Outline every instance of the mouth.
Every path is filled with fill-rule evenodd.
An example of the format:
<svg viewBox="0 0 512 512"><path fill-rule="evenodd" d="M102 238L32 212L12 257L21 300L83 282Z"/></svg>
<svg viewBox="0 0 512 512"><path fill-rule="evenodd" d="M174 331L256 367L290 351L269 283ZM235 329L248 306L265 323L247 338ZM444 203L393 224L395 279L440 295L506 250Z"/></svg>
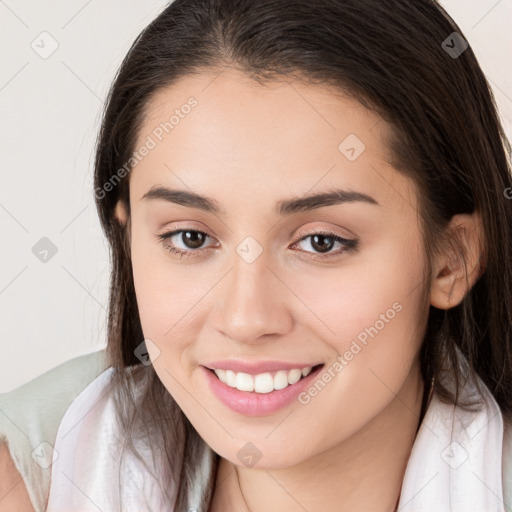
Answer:
<svg viewBox="0 0 512 512"><path fill-rule="evenodd" d="M224 384L229 387L240 391L249 392L256 394L266 394L281 390L293 385L301 380L318 372L324 365L323 363L312 366L308 366L286 370L280 370L272 372L265 372L257 374L251 374L243 372L236 372L232 370L222 369L205 368Z"/></svg>

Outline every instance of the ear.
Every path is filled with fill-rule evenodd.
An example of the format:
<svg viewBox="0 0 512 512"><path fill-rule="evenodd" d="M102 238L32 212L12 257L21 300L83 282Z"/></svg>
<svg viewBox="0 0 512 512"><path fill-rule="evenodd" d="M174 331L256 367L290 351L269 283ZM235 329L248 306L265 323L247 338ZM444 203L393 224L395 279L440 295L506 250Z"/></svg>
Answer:
<svg viewBox="0 0 512 512"><path fill-rule="evenodd" d="M125 245L125 250L129 252L131 245L131 218L128 213L128 208L123 200L119 199L116 204L114 214L119 223L125 233L123 240L123 242Z"/></svg>
<svg viewBox="0 0 512 512"><path fill-rule="evenodd" d="M114 214L117 219L120 223L123 227L126 223L128 216L127 210L125 202L120 199L119 199L116 204L115 210Z"/></svg>
<svg viewBox="0 0 512 512"><path fill-rule="evenodd" d="M480 215L476 211L472 214L456 214L451 220L447 228L450 242L444 253L438 256L435 262L430 301L433 306L440 309L449 309L460 304L466 295L483 273L485 263L484 248L485 235Z"/></svg>

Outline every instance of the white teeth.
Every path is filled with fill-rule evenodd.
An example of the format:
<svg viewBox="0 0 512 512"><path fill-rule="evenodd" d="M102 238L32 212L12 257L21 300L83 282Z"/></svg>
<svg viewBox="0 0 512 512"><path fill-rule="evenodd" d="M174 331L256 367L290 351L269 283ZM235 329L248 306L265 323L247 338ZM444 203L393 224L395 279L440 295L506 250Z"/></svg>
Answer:
<svg viewBox="0 0 512 512"><path fill-rule="evenodd" d="M222 382L226 382L226 370L220 369L219 369L215 371L215 372L219 378Z"/></svg>
<svg viewBox="0 0 512 512"><path fill-rule="evenodd" d="M299 381L302 377L306 377L312 371L312 367L306 367L302 369L293 369L288 371L282 370L272 373L265 373L254 375L241 372L238 373L231 370L216 369L214 372L221 381L231 387L244 391L260 393L269 393L275 390L282 389Z"/></svg>
<svg viewBox="0 0 512 512"><path fill-rule="evenodd" d="M258 393L268 393L274 390L274 379L270 373L262 373L264 374L259 374L254 377L254 391Z"/></svg>
<svg viewBox="0 0 512 512"><path fill-rule="evenodd" d="M299 369L294 369L290 371L288 375L288 382L289 384L293 384L299 381L302 376L302 371Z"/></svg>
<svg viewBox="0 0 512 512"><path fill-rule="evenodd" d="M230 370L226 370L225 381L224 381L228 386L232 387L236 387L236 375L234 371ZM216 375L222 380L220 375Z"/></svg>
<svg viewBox="0 0 512 512"><path fill-rule="evenodd" d="M236 380L235 385L236 383L236 388L242 391L254 391L254 379L251 375L244 373L241 372L236 374Z"/></svg>
<svg viewBox="0 0 512 512"><path fill-rule="evenodd" d="M288 386L288 372L286 371L280 370L282 371L278 371L274 377L274 389L278 390L284 388Z"/></svg>

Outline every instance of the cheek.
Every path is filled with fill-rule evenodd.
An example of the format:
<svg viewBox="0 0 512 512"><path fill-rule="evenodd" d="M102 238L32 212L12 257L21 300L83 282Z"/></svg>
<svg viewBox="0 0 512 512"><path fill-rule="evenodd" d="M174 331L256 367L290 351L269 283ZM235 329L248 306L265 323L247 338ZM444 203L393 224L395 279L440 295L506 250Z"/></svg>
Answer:
<svg viewBox="0 0 512 512"><path fill-rule="evenodd" d="M189 409L190 396L184 390L190 376L186 362L190 357L190 351L197 336L194 330L194 305L200 299L200 290L190 282L190 273L180 272L179 267L167 260L165 250L156 244L150 246L134 242L132 248L132 266L138 311L144 338L149 339L152 343L145 342L154 369L164 386L187 414L194 414Z"/></svg>
<svg viewBox="0 0 512 512"><path fill-rule="evenodd" d="M190 309L190 303L198 292L196 284L190 282L190 275L179 270L179 266L171 262L170 256L159 242L153 239L151 234L145 229L138 229L137 223L133 225L131 254L134 284L139 315L144 336L155 341L161 349L163 340L175 336L175 331L181 328L181 324L186 318L187 309Z"/></svg>
<svg viewBox="0 0 512 512"><path fill-rule="evenodd" d="M411 339L413 330L417 327L420 316L418 306L422 289L423 261L420 245L413 239L395 238L390 237L347 257L331 269L310 267L309 271L287 278L294 281L294 291L308 307L309 311L307 317L319 324L319 330L323 335L324 339L340 353L350 349L351 341L358 339L362 346L370 345L369 340L376 339L386 340L387 346L402 347L404 339ZM383 345L385 341L380 341L379 348Z"/></svg>
<svg viewBox="0 0 512 512"><path fill-rule="evenodd" d="M132 237L132 249L131 253L134 283L138 311L144 338L152 341L156 347L152 349L151 344L146 343L150 358L157 373L167 389L178 400L181 388L179 383L184 382L191 377L194 367L191 361L195 361L195 341L200 337L200 333L205 324L206 314L212 307L212 290L218 280L218 273L207 265L182 264L161 245L150 238L150 234L134 231Z"/></svg>
<svg viewBox="0 0 512 512"><path fill-rule="evenodd" d="M310 403L305 407L319 415L325 410L334 411L330 419L333 425L344 425L343 435L349 435L352 430L359 428L386 405L399 392L407 378L420 348L424 332L423 317L419 310L423 264L420 250L411 250L414 244L382 243L378 250L368 251L368 256L348 268L340 268L335 274L323 276L319 273L307 279L299 279L301 297L322 321L318 331L324 333L323 340L332 350L335 355L326 369L330 376L326 391L317 392L323 385L315 385L308 389L303 403ZM328 426L325 438L337 440L340 436L340 428ZM351 411L350 422L346 417L346 411Z"/></svg>

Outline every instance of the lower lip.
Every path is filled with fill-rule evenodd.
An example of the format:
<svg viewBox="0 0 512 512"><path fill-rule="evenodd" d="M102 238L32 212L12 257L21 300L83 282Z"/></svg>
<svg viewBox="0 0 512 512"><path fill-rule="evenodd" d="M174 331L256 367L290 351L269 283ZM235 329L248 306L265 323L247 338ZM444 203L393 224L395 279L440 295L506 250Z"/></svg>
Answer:
<svg viewBox="0 0 512 512"><path fill-rule="evenodd" d="M249 416L261 416L271 414L283 408L292 403L317 375L323 367L323 365L314 370L307 376L300 379L299 381L280 390L275 390L269 393L261 393L241 391L235 388L229 386L218 379L214 372L205 367L201 367L204 374L212 391L222 403L234 411Z"/></svg>

